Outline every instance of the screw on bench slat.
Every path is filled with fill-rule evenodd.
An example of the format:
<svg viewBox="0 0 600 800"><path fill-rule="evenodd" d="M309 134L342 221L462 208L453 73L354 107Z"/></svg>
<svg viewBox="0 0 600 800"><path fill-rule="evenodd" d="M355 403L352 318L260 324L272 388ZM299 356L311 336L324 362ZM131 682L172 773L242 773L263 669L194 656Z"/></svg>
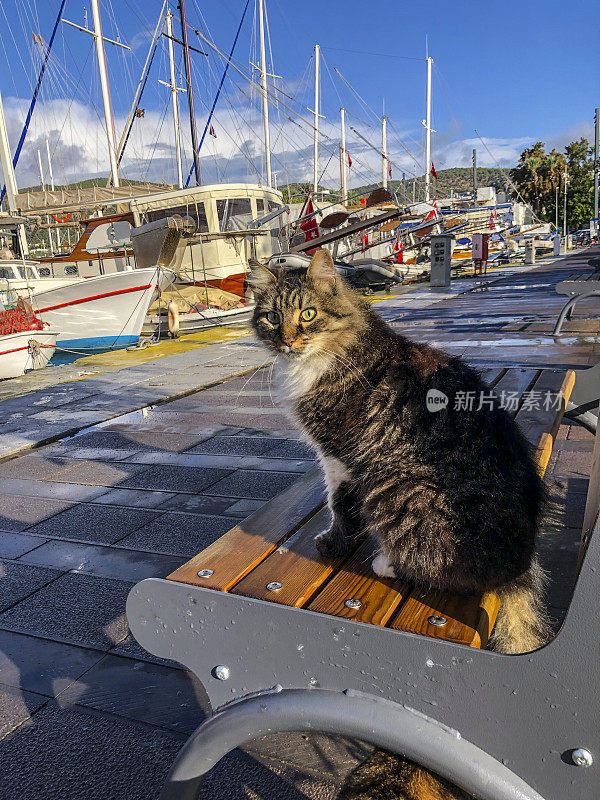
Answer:
<svg viewBox="0 0 600 800"><path fill-rule="evenodd" d="M282 589L283 588L283 584L279 582L275 581L274 581L267 584L266 587L269 591L278 591Z"/></svg>
<svg viewBox="0 0 600 800"><path fill-rule="evenodd" d="M357 599L352 598L345 601L345 606L351 609L357 609L361 607L362 606L362 602L361 601Z"/></svg>
<svg viewBox="0 0 600 800"><path fill-rule="evenodd" d="M209 569L203 569L199 571L198 570L197 575L198 577L205 578L209 577L213 575L214 571Z"/></svg>
<svg viewBox="0 0 600 800"><path fill-rule="evenodd" d="M444 616L438 615L433 615L427 618L429 624L437 627L441 627L447 624L447 620Z"/></svg>
<svg viewBox="0 0 600 800"><path fill-rule="evenodd" d="M573 763L578 766L586 768L592 766L593 762L593 757L589 750L582 748L578 748L572 751L571 756Z"/></svg>

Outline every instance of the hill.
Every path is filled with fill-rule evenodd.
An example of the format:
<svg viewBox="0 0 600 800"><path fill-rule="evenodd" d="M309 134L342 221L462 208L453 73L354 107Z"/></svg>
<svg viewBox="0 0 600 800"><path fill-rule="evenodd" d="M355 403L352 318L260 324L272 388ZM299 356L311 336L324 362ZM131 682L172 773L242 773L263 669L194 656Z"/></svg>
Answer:
<svg viewBox="0 0 600 800"><path fill-rule="evenodd" d="M438 171L438 180L432 177L431 184L432 195L437 198L444 198L449 197L451 193L456 194L472 191L472 169L468 167L456 167ZM477 167L478 186L492 186L498 191L506 191L507 182L506 177L508 171L499 168ZM292 202L301 202L313 185L306 183L291 183L289 186ZM353 187L351 191L352 195L366 194L381 184L374 183L358 187ZM387 184L393 191L399 193L399 198L402 199L401 180L391 180ZM412 179L407 179L407 189L408 199L412 199ZM288 203L288 186L280 187L284 196L284 201ZM418 187L423 185L425 176L420 176L417 180L417 200L419 196ZM338 194L335 190L330 190L332 201L336 199Z"/></svg>
<svg viewBox="0 0 600 800"><path fill-rule="evenodd" d="M105 188L107 184L107 177L98 177L61 185L55 185L55 190L65 190L80 189L96 187L101 187ZM122 187L135 185L136 186L160 187L167 189L174 188L171 184L140 181L126 179L122 179L120 183ZM38 192L43 190L40 184L33 186L20 188L19 192Z"/></svg>

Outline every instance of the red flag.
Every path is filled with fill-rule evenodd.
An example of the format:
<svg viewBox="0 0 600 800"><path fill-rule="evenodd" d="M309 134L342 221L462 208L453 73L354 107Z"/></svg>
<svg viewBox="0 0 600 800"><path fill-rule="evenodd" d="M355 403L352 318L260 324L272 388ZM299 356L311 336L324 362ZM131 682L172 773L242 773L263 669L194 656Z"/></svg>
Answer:
<svg viewBox="0 0 600 800"><path fill-rule="evenodd" d="M353 167L352 166L352 160L349 153L347 153L348 165L349 168Z"/></svg>
<svg viewBox="0 0 600 800"><path fill-rule="evenodd" d="M388 162L388 170L389 178L391 181L392 177L392 167L390 162Z"/></svg>
<svg viewBox="0 0 600 800"><path fill-rule="evenodd" d="M430 171L433 176L436 180L438 179L438 175L433 162L431 162L431 169Z"/></svg>
<svg viewBox="0 0 600 800"><path fill-rule="evenodd" d="M365 252L369 243L369 239L368 234L369 233L365 232L364 233L360 235L360 239L362 248L362 252Z"/></svg>
<svg viewBox="0 0 600 800"><path fill-rule="evenodd" d="M211 125L209 131L209 135L214 136L212 137L217 138L214 128L211 123Z"/></svg>
<svg viewBox="0 0 600 800"><path fill-rule="evenodd" d="M300 228L305 234L305 242L308 242L319 237L319 229L315 217L311 216L300 223ZM309 199L305 210L307 216L308 216L314 213L314 207L311 199ZM306 250L307 254L312 255L316 250L316 248L312 250Z"/></svg>
<svg viewBox="0 0 600 800"><path fill-rule="evenodd" d="M397 263L399 264L403 263L403 245L402 241L399 237L395 242L393 247L393 251L397 256Z"/></svg>
<svg viewBox="0 0 600 800"><path fill-rule="evenodd" d="M433 207L433 209L424 217L423 221L425 222L437 219L439 215L439 210L437 206L437 204L434 200Z"/></svg>

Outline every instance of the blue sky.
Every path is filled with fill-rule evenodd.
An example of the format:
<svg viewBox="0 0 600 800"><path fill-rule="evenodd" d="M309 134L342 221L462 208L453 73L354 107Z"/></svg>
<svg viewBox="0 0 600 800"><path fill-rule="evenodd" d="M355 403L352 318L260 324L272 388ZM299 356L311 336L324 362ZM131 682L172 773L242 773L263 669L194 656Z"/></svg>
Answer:
<svg viewBox="0 0 600 800"><path fill-rule="evenodd" d="M294 100L283 99L293 110L271 108L274 166L280 180L309 179L312 169L311 131L295 114L310 118L306 106L312 107L312 54L315 41L322 46L322 128L329 138L323 141L320 163L324 183L338 184L337 142L340 104L348 108L350 124L377 147L380 139L379 122L334 72L336 67L377 115L384 108L391 121L389 140L394 177L421 171L425 96L425 40L434 59L434 161L439 168L470 164L471 148L477 144L480 164L511 166L524 146L539 139L560 147L580 134L591 136L594 107L600 105L597 4L588 0L565 2L531 0L518 6L459 1L406 4L376 0L369 4L362 2L266 0L274 71L283 78L277 82ZM37 184L37 149L44 150L49 137L56 183L106 172L107 163L96 66L91 37L61 24L43 92L17 174L20 185ZM0 0L0 81L11 142L16 145L41 53L31 39L35 30L47 41L59 6L58 0ZM260 118L257 93L232 69L213 124L218 138L208 137L202 157L204 180L259 179L263 166ZM106 45L118 137L121 132L163 0L100 0L105 35L131 44L131 53ZM167 77L165 38L156 55L142 104L147 115L135 125L123 166L126 177L174 180L173 134L168 91L157 82ZM220 48L229 50L246 0L205 3L187 0L189 24L208 34ZM212 51L209 58L193 54L198 126L201 132L224 64ZM354 185L377 179L381 169L377 154L349 129L348 140L354 163L351 178ZM253 52L254 0L250 3L235 55L245 68ZM82 25L82 2L67 0L64 17ZM476 138L475 127L489 146L491 157ZM186 125L183 133L188 165L190 152ZM183 119L187 122L185 94L180 96ZM192 45L200 41L191 33Z"/></svg>

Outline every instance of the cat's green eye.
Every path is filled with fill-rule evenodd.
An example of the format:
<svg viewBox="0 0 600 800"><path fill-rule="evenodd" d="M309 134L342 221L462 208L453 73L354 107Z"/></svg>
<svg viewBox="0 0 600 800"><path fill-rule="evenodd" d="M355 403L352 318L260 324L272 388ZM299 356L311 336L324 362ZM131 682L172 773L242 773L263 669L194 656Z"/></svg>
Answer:
<svg viewBox="0 0 600 800"><path fill-rule="evenodd" d="M280 321L280 317L278 313L274 311L271 311L267 312L266 317L267 321L274 325L278 324Z"/></svg>
<svg viewBox="0 0 600 800"><path fill-rule="evenodd" d="M317 314L316 308L310 307L305 309L301 312L300 316L302 320L308 322L313 321Z"/></svg>

